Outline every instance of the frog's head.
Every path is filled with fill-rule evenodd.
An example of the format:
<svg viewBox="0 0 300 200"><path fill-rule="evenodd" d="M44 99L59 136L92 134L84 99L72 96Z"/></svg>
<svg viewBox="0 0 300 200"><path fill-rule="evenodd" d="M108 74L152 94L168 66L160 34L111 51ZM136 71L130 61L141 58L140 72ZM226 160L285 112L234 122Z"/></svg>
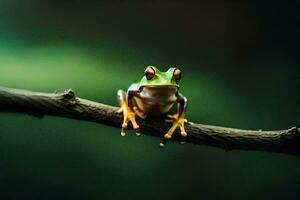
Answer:
<svg viewBox="0 0 300 200"><path fill-rule="evenodd" d="M179 84L181 77L181 71L177 68L169 68L166 72L162 72L157 68L154 66L148 66L145 71L145 75L143 77L140 82L140 86L160 86L171 87L175 87L179 88Z"/></svg>

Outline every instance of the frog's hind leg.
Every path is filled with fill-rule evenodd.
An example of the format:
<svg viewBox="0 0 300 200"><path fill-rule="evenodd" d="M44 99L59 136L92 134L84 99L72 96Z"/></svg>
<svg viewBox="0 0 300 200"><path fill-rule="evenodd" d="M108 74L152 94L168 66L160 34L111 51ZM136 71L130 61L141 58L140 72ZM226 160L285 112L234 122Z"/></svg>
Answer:
<svg viewBox="0 0 300 200"><path fill-rule="evenodd" d="M140 110L139 109L139 108L135 106L134 108L133 106L133 109L136 115L137 115L142 119L146 119L147 115L143 112Z"/></svg>
<svg viewBox="0 0 300 200"><path fill-rule="evenodd" d="M128 124L128 122L131 122L133 127L133 128L138 136L140 135L140 129L135 119L135 113L133 109L132 109L128 106L128 102L125 91L121 90L119 90L117 94L120 107L118 111L116 112L121 113L123 113L123 121L121 131L121 135L124 136L126 135L127 128ZM133 101L133 99L130 99L130 101ZM133 98L132 96L131 98Z"/></svg>

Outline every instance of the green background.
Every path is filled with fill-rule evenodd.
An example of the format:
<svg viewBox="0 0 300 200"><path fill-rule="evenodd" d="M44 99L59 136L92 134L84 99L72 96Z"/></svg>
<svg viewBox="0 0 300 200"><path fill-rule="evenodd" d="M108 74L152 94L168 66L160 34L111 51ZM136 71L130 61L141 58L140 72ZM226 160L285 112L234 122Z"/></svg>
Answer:
<svg viewBox="0 0 300 200"><path fill-rule="evenodd" d="M81 97L112 105L117 105L116 93L119 88L125 89L132 83L141 78L147 65L154 65L163 71L176 65L183 73L180 90L188 99L188 120L200 123L248 129L272 130L289 128L300 124L299 113L300 109L299 28L298 4L284 1L213 1L202 3L191 1L155 1L144 3L137 1L75 1L1 0L0 5L0 86L47 92L62 91L71 88ZM1 199L223 199L299 199L300 171L300 157L275 153L233 150L229 152L213 147L188 144L182 146L176 142L169 142L165 149L159 148L160 139L148 136L136 137L130 130L126 137L121 137L118 129L98 124L48 116L42 119L20 114L0 113L0 193Z"/></svg>

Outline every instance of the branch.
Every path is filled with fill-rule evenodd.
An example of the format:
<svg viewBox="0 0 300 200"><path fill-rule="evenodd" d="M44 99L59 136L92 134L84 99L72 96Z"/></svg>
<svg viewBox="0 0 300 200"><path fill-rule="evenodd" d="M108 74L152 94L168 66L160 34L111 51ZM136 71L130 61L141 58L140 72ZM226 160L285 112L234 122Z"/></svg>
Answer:
<svg viewBox="0 0 300 200"><path fill-rule="evenodd" d="M40 93L23 90L0 87L0 112L17 112L30 114L41 118L45 115L50 115L71 118L81 120L89 121L121 128L122 116L116 113L118 108L76 97L74 92L71 89L63 93ZM186 142L202 145L208 145L222 148L228 151L233 149L252 150L286 153L300 156L300 129L295 127L285 130L270 131L252 130L245 130L230 128L198 124L186 124L185 127L188 134ZM158 119L151 118L144 120L137 120L140 126L143 134L154 136L162 138L164 133L170 128L170 124L163 121L165 119ZM178 132L174 137L175 140L179 141Z"/></svg>

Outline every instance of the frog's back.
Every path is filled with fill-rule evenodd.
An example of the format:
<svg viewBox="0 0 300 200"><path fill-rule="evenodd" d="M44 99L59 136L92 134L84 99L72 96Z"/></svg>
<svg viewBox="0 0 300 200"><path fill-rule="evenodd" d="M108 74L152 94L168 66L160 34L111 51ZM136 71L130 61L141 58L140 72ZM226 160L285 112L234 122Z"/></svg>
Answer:
<svg viewBox="0 0 300 200"><path fill-rule="evenodd" d="M139 97L136 98L136 102L139 109L144 113L148 115L157 116L165 114L169 111L176 101L177 99L177 94L178 90L177 87L159 86L145 86L140 89Z"/></svg>

